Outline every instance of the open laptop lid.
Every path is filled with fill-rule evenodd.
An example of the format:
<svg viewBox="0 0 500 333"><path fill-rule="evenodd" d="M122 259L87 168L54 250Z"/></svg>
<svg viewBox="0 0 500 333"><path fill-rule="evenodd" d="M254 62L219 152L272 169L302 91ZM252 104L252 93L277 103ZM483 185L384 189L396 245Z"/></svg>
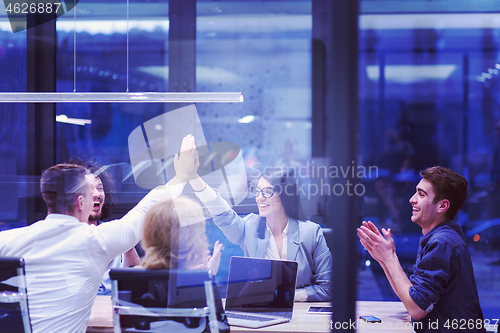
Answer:
<svg viewBox="0 0 500 333"><path fill-rule="evenodd" d="M231 259L226 296L226 311L233 311L257 313L263 313L282 316L291 319L293 311L294 298L298 264L294 261L276 260L233 256Z"/></svg>

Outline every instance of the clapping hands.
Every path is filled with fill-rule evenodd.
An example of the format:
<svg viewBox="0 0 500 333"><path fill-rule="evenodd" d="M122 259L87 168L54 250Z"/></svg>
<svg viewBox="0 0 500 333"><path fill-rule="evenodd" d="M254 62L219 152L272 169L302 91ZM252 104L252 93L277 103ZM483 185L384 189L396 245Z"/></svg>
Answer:
<svg viewBox="0 0 500 333"><path fill-rule="evenodd" d="M394 242L392 237L392 233L390 229L386 230L387 229L382 228L382 233L378 230L376 226L370 221L363 221L362 225L357 230L357 234L363 247L367 250L373 258L382 264L391 257L395 255L396 251Z"/></svg>

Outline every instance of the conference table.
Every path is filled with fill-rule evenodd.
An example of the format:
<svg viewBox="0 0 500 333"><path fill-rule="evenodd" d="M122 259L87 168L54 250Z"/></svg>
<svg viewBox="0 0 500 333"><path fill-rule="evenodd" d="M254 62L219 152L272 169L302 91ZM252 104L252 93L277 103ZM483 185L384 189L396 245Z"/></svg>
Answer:
<svg viewBox="0 0 500 333"><path fill-rule="evenodd" d="M280 324L257 329L253 329L231 326L231 332L292 332L299 333L322 332L330 332L332 328L342 329L355 328L357 332L368 333L381 332L407 333L412 332L410 317L404 306L401 302L356 301L356 319L360 316L374 316L382 320L380 323L367 323L360 319L351 322L337 323L332 322L330 315L322 314L313 314L307 313L308 306L328 306L329 302L295 302L292 320L288 323ZM88 324L87 332L113 332L112 307L111 296L97 296L91 312Z"/></svg>

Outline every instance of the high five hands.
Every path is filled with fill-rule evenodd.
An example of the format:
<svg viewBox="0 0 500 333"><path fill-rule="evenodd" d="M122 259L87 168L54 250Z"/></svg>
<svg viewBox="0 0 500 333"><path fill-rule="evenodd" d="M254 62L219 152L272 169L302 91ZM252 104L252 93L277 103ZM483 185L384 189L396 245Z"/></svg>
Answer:
<svg viewBox="0 0 500 333"><path fill-rule="evenodd" d="M199 161L198 152L195 145L195 138L190 134L183 138L179 154L175 154L174 161L174 167L176 174L180 181L186 182L198 176L197 175L198 168L200 164Z"/></svg>
<svg viewBox="0 0 500 333"><path fill-rule="evenodd" d="M191 184L198 182L204 185L203 180L197 175L198 168L200 164L198 154L195 143L195 139L193 135L189 134L183 138L180 150L180 154L175 154L174 163L174 167L177 177L183 182L191 181ZM212 256L209 255L209 251L206 251L206 254L202 264L197 268L208 269L214 277L218 271L222 253L221 253L223 245L218 240L215 242Z"/></svg>

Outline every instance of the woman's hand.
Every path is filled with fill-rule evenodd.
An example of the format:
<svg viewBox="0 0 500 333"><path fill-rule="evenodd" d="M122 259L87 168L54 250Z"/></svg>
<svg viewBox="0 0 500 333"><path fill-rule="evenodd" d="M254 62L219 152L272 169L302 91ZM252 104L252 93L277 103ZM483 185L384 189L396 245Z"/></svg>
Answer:
<svg viewBox="0 0 500 333"><path fill-rule="evenodd" d="M213 255L211 256L209 255L210 251L206 251L206 255L202 264L197 267L199 269L208 269L210 273L214 276L216 275L218 271L222 253L221 253L223 245L222 243L221 243L217 240L214 245Z"/></svg>
<svg viewBox="0 0 500 333"><path fill-rule="evenodd" d="M221 243L217 240L214 245L213 255L212 256L208 256L208 268L211 272L214 277L217 273L219 268L222 252L221 254L223 244Z"/></svg>

